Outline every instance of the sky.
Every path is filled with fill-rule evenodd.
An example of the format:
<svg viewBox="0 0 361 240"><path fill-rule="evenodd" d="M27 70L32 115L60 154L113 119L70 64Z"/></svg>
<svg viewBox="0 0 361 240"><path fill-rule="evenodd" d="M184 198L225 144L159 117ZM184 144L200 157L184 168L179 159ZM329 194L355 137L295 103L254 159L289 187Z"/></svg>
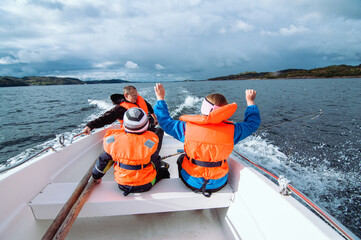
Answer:
<svg viewBox="0 0 361 240"><path fill-rule="evenodd" d="M158 0L154 1L132 0L0 0L0 76L47 76L72 77L84 80L122 79L132 81L150 81L201 80L249 71L270 72L292 68L307 69L341 64L354 65L361 65L361 0L207 0Z"/></svg>

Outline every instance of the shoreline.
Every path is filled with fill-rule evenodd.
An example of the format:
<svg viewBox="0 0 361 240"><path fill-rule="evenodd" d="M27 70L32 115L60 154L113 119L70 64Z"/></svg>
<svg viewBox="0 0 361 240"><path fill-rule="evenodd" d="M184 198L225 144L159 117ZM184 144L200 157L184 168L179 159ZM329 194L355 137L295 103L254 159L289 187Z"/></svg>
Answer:
<svg viewBox="0 0 361 240"><path fill-rule="evenodd" d="M230 80L228 81L237 80L286 80L295 79L293 80L302 79L346 79L351 78L349 79L361 78L361 76L351 76L333 77L313 77L307 76L301 77L301 76L299 77L292 77L274 78L241 78L235 79L237 78L231 79L216 79L198 80L190 80L193 81L225 81Z"/></svg>
<svg viewBox="0 0 361 240"><path fill-rule="evenodd" d="M168 81L162 81L162 83L171 82L192 82L213 81L242 81L249 80L253 81L262 80L292 80L313 79L357 79L357 78L361 79L361 76L352 76L330 77L313 77L307 76L301 77L294 77L272 78L231 78L233 79L225 78L216 79L196 80L190 80ZM123 82L113 83L107 82L107 80L104 81L106 82L88 83L83 83L61 84L57 84L53 83L47 84L40 84L18 85L5 85L7 86L0 85L0 88L15 87L31 87L52 86L56 86L77 85L87 85L108 84L112 84L133 83L133 84L140 83L156 83L159 81L150 81L148 82L144 81L134 82L136 81L130 82Z"/></svg>

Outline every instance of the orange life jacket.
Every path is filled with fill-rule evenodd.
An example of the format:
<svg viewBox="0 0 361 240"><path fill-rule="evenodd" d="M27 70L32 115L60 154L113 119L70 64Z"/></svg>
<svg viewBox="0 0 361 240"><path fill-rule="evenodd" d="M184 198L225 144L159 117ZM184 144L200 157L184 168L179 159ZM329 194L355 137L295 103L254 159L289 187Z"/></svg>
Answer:
<svg viewBox="0 0 361 240"><path fill-rule="evenodd" d="M110 154L115 162L114 169L115 169L114 176L115 180L118 184L132 186L138 186L147 184L153 181L157 175L155 168L151 162L151 155L156 151L159 141L157 135L153 132L147 131L142 134L136 134L128 133L123 129L116 129L114 130L108 130L104 137L103 146L105 151Z"/></svg>
<svg viewBox="0 0 361 240"><path fill-rule="evenodd" d="M184 149L186 154L181 167L190 175L194 177L208 179L218 179L223 177L228 173L229 169L228 164L226 160L233 150L234 144L234 125L226 120L234 114L237 108L236 102L217 109L209 114L209 116L202 116L198 115L194 116L186 115L180 117L180 120L186 122Z"/></svg>
<svg viewBox="0 0 361 240"><path fill-rule="evenodd" d="M142 97L138 95L136 103L133 103L125 101L121 102L119 105L127 109L127 110L134 107L138 107L145 111L145 112L148 116L148 109L147 105L145 101ZM123 120L119 120L120 123L123 124Z"/></svg>

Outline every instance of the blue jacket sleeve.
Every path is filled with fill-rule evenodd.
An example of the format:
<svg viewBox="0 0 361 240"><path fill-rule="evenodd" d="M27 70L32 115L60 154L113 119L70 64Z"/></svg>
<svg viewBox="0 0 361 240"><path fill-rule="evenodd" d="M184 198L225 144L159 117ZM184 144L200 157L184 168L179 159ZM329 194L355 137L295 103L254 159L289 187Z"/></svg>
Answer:
<svg viewBox="0 0 361 240"><path fill-rule="evenodd" d="M172 136L178 140L182 142L184 142L185 125L185 121L175 120L170 117L166 102L163 100L158 100L155 105L154 108L154 113L156 114L160 127L168 134Z"/></svg>
<svg viewBox="0 0 361 240"><path fill-rule="evenodd" d="M235 126L234 139L234 144L238 143L240 141L245 138L249 136L258 129L259 126L261 121L260 114L258 107L255 105L250 105L252 106L248 106L245 112L245 115L244 122L235 123L234 126Z"/></svg>

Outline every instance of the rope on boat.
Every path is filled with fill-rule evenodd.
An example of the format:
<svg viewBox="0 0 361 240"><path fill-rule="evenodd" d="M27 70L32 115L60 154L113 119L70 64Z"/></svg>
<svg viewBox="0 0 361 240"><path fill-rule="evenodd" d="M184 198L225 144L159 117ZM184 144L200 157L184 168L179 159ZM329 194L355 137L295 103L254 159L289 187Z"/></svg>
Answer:
<svg viewBox="0 0 361 240"><path fill-rule="evenodd" d="M303 194L290 184L289 180L288 180L282 176L278 177L267 170L258 165L247 158L238 152L234 150L233 151L233 152L240 156L243 159L261 171L265 173L271 177L279 182L279 184L283 185L285 186L281 186L280 185L281 189L280 193L283 194L282 191L283 191L289 194L293 193L301 199L325 221L329 224L335 229L344 237L349 240L355 240L348 233L325 212Z"/></svg>

